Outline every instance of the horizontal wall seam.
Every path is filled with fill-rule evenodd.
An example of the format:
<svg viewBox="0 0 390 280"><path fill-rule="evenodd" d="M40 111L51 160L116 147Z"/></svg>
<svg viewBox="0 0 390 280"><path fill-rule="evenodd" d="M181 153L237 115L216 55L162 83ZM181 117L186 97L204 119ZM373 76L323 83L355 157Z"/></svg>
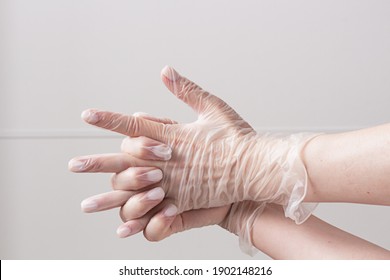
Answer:
<svg viewBox="0 0 390 280"><path fill-rule="evenodd" d="M120 138L124 137L123 135L107 131L101 130L96 130L58 129L57 130L51 129L28 129L24 130L23 129L19 130L0 130L0 139L55 139L57 138L62 139L73 138L77 139L98 138ZM281 133L313 132L325 132L325 133L346 131L359 129L363 127L355 127L350 126L346 127L255 127L256 131L262 132Z"/></svg>

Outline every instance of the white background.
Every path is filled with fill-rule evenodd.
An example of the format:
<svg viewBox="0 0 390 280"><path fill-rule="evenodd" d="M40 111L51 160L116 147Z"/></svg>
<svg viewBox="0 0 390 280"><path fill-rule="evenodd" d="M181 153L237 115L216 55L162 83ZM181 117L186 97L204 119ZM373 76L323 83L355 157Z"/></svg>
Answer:
<svg viewBox="0 0 390 280"><path fill-rule="evenodd" d="M67 171L67 160L77 155L118 151L121 138L86 126L79 118L81 110L92 107L128 113L143 111L184 121L192 121L195 115L164 88L159 77L160 71L167 63L226 101L257 129L268 131L341 131L389 122L390 88L390 3L386 1L221 1L41 0L0 0L0 259L15 259L163 259L241 259L250 258L239 251L236 237L215 226L179 234L159 243L148 243L141 235L123 240L116 238L115 229L121 223L116 210L89 215L81 213L79 203L88 196L110 190L109 175L76 175ZM338 204L323 205L315 212L320 218L390 250L390 207ZM260 253L256 258L268 258Z"/></svg>
<svg viewBox="0 0 390 280"><path fill-rule="evenodd" d="M3 280L37 279L50 280L54 277L59 280L78 279L94 279L98 280L113 279L199 279L238 279L242 280L249 279L265 279L282 280L294 277L304 280L310 280L314 278L320 280L328 280L336 277L340 279L365 279L388 280L390 274L389 261L334 261L330 260L316 261L290 261L226 260L130 260L93 260L44 260L26 261L22 260L14 261L7 260L2 262L1 276ZM125 267L130 271L152 269L172 269L176 266L179 273L185 274L184 269L202 269L203 274L187 276L183 275L164 276L153 274L149 271L149 275L136 276L132 275L119 275L119 270ZM259 275L239 274L238 266L242 273L247 266L249 272L253 266ZM221 275L218 268L225 268ZM218 275L213 275L215 266ZM229 275L235 270L236 275ZM224 270L229 274L224 275ZM266 269L261 270L262 266ZM265 275L262 275L263 270Z"/></svg>

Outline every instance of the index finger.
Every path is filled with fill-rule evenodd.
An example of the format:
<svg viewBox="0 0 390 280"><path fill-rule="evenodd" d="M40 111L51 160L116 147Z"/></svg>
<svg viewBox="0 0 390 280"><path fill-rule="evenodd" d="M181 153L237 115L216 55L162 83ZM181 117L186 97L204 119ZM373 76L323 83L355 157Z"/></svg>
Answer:
<svg viewBox="0 0 390 280"><path fill-rule="evenodd" d="M165 124L151 121L140 117L135 116L123 115L123 114L106 111L102 111L94 109L88 109L83 112L81 116L84 121L90 124L125 135L133 137L142 136L153 138L153 139L163 141L162 137Z"/></svg>

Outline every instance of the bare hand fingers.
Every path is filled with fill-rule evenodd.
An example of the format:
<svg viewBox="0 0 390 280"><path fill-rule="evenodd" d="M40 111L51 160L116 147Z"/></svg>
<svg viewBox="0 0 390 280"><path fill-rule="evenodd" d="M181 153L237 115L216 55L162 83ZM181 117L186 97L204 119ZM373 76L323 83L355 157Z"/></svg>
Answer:
<svg viewBox="0 0 390 280"><path fill-rule="evenodd" d="M162 201L165 195L164 191L161 187L157 187L145 192L139 193L131 197L121 208L120 215L123 221L127 221L139 218L143 216L147 213Z"/></svg>
<svg viewBox="0 0 390 280"><path fill-rule="evenodd" d="M167 145L161 142L142 136L138 137L126 137L122 142L121 147L121 151L129 154L135 157L146 160L160 160L165 161L170 159L172 154L171 148Z"/></svg>
<svg viewBox="0 0 390 280"><path fill-rule="evenodd" d="M113 191L96 195L88 198L82 201L81 206L82 210L87 213L91 213L110 209L122 206L127 200L135 194L135 192L127 191L122 191Z"/></svg>
<svg viewBox="0 0 390 280"><path fill-rule="evenodd" d="M130 236L136 234L141 231L146 227L148 220L146 217L142 217L142 218L131 220L122 224L123 225L119 226L116 232L117 232L118 237L123 238L129 237Z"/></svg>
<svg viewBox="0 0 390 280"><path fill-rule="evenodd" d="M115 174L114 173L111 179L111 183L114 190L131 190L135 191L154 184L158 183L163 178L163 174L161 170L156 168L150 167L131 167L123 171Z"/></svg>
<svg viewBox="0 0 390 280"><path fill-rule="evenodd" d="M169 204L162 210L151 218L151 219L144 230L144 235L147 240L152 241L159 241L175 233L181 232L193 228L197 228L210 225L219 224L228 213L230 206L226 206L206 209L200 209L187 211L177 215L177 209L173 204Z"/></svg>
<svg viewBox="0 0 390 280"><path fill-rule="evenodd" d="M122 220L125 223L118 227L117 231L118 237L124 238L135 234L145 229L145 228L152 217L162 209L172 202L168 199L164 199L163 201L153 208L146 213L146 214L139 218L134 219L130 219L131 216L136 216L131 213L132 208L128 210L121 207L120 214Z"/></svg>

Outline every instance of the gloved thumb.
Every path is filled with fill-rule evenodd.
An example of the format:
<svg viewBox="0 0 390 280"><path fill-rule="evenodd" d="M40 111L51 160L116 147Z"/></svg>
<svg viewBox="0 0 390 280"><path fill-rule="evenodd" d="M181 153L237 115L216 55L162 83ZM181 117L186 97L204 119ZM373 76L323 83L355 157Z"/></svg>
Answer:
<svg viewBox="0 0 390 280"><path fill-rule="evenodd" d="M212 117L216 117L226 119L230 118L237 119L238 116L236 112L222 100L204 90L198 85L186 78L182 76L170 66L165 66L161 72L161 78L168 89L178 98L187 104L199 115L205 118Z"/></svg>

